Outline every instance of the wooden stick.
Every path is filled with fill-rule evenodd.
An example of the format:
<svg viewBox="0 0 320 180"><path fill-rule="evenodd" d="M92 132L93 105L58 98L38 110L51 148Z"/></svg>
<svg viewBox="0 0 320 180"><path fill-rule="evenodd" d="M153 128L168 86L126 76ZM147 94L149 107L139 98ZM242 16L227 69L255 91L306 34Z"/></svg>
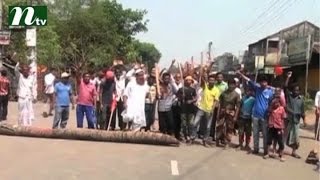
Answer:
<svg viewBox="0 0 320 180"><path fill-rule="evenodd" d="M184 103L185 96L184 83L184 78L182 81L182 86L183 100L182 100ZM183 78L183 74L181 65L180 64L179 62L178 65L181 77Z"/></svg>
<svg viewBox="0 0 320 180"><path fill-rule="evenodd" d="M112 110L111 113L108 124L107 131L109 131L112 119L113 118L114 110Z"/></svg>
<svg viewBox="0 0 320 180"><path fill-rule="evenodd" d="M202 80L201 76L202 78L203 68L203 52L201 52L201 59L200 66L200 70L199 77L200 75L199 80L199 85L201 85L201 78Z"/></svg>
<svg viewBox="0 0 320 180"><path fill-rule="evenodd" d="M156 73L155 71L156 75L156 86L158 95L162 94L160 92L160 82L159 75L160 77L159 71L160 73L160 68L158 64L156 62L155 64L155 69Z"/></svg>

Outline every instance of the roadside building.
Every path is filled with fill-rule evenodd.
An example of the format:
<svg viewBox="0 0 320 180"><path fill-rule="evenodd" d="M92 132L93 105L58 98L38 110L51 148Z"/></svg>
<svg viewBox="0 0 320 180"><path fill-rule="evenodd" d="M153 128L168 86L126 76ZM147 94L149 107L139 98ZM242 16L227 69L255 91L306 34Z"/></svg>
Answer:
<svg viewBox="0 0 320 180"><path fill-rule="evenodd" d="M245 69L250 72L254 73L257 68L260 74L265 74L274 75L275 71L274 70L275 66L279 66L283 67L285 72L290 70L294 70L294 75L293 80L299 83L301 87L305 87L307 85L308 92L312 95L319 89L319 55L320 47L319 43L320 37L319 38L320 32L319 27L307 21L302 22L287 28L283 29L276 33L268 36L248 46L248 55L244 62ZM308 69L308 76L307 72Z"/></svg>

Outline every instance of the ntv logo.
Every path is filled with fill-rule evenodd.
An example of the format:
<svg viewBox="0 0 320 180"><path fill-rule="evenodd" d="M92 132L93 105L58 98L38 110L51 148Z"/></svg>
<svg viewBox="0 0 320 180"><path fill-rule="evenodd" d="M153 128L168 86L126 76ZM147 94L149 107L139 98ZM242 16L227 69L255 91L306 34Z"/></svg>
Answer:
<svg viewBox="0 0 320 180"><path fill-rule="evenodd" d="M9 15L8 20L9 26L45 26L47 23L47 6L9 6Z"/></svg>

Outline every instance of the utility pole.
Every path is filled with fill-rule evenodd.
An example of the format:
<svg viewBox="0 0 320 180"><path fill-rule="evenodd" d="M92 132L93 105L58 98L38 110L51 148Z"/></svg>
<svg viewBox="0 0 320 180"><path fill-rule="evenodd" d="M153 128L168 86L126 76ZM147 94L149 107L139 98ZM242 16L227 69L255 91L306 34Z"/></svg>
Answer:
<svg viewBox="0 0 320 180"><path fill-rule="evenodd" d="M32 75L33 75L35 83L35 87L32 88L38 89L37 88L37 55L36 51L37 37L36 27L34 26L29 29L27 28L26 27L26 41L28 48L29 51L30 49L30 53L27 58L27 59L31 61L30 66ZM33 6L33 0L30 0L30 6ZM27 39L27 38L31 38L29 39ZM30 42L27 42L28 41Z"/></svg>
<svg viewBox="0 0 320 180"><path fill-rule="evenodd" d="M3 21L2 23L3 19L3 0L0 0L0 30L2 30L2 25Z"/></svg>
<svg viewBox="0 0 320 180"><path fill-rule="evenodd" d="M209 42L208 47L208 51L209 61L211 61L211 54L212 42Z"/></svg>
<svg viewBox="0 0 320 180"><path fill-rule="evenodd" d="M309 96L308 95L308 85L309 69L309 64L311 60L312 56L312 52L313 44L312 46L313 41L312 40L312 36L310 35L308 35L308 46L306 60L306 67L305 82L305 97Z"/></svg>

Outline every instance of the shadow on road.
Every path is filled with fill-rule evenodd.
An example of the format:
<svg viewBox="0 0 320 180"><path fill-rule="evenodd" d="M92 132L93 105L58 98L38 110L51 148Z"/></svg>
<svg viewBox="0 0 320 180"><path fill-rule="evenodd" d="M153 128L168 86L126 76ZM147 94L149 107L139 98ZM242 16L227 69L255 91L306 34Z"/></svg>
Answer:
<svg viewBox="0 0 320 180"><path fill-rule="evenodd" d="M193 166L189 168L185 171L186 173L180 175L177 179L183 179L189 175L195 172L202 167L206 165L205 164L217 155L221 154L224 150L222 149L220 149L216 151L211 154L205 158L204 158L197 163L193 165Z"/></svg>

